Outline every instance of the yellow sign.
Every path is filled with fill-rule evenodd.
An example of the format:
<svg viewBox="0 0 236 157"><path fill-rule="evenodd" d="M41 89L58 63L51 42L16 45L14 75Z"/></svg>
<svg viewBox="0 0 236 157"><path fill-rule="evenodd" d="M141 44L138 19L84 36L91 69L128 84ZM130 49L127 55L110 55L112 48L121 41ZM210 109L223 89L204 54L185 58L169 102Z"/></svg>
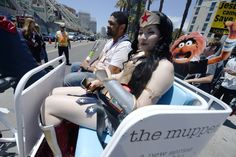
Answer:
<svg viewBox="0 0 236 157"><path fill-rule="evenodd" d="M225 31L227 31L227 27L225 27L225 22L228 21L236 21L236 3L234 2L230 3L224 2L220 2L219 7L218 5L218 9L216 13L213 21L212 24L210 32L214 33L218 33L217 32L221 34L222 33Z"/></svg>

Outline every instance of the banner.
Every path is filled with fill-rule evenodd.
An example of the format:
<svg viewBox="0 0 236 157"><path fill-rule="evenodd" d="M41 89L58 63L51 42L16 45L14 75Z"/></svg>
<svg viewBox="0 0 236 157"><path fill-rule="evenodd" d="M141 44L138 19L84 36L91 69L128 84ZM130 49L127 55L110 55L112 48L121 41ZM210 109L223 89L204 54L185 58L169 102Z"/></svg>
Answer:
<svg viewBox="0 0 236 157"><path fill-rule="evenodd" d="M225 27L225 22L228 21L236 21L236 3L234 2L230 3L226 2L220 2L219 6L212 23L210 31L211 33L220 34L228 34L228 30L226 26Z"/></svg>

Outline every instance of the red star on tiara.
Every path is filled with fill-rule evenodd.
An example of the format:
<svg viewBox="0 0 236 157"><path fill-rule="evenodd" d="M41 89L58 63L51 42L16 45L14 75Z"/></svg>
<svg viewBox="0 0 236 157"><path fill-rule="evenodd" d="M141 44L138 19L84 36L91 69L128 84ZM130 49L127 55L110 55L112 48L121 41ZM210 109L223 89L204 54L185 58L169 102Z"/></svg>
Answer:
<svg viewBox="0 0 236 157"><path fill-rule="evenodd" d="M148 18L152 15L147 15L146 12L145 13L141 18L142 18L142 22L140 23L146 22L144 21L148 22Z"/></svg>

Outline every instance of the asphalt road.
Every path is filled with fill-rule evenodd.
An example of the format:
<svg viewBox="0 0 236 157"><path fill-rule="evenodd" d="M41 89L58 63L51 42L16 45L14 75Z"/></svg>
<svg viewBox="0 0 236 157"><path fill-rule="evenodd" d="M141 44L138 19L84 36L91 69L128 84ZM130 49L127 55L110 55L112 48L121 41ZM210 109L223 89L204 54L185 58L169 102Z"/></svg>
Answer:
<svg viewBox="0 0 236 157"><path fill-rule="evenodd" d="M236 116L234 115L232 116L227 118L227 119L212 138L199 155L199 157L236 157L236 151L235 147L236 143ZM95 42L91 42L83 41L81 42L72 42L72 48L70 51L70 60L71 62L82 61L87 55L89 51L92 47L94 43ZM11 112L6 117L14 127L15 125L14 111L13 100L13 91L14 90L10 89L1 94L0 92L0 103L1 107L7 107ZM16 147L14 143L8 143L6 144L0 143L0 156L9 157L13 157L18 156L14 153L16 152ZM58 56L57 51L58 50L54 48L54 43L50 44L47 44L47 48L48 56L50 60ZM2 132L4 136L9 136L9 130L6 130L0 123L0 129ZM105 42L106 41L101 41L101 43L98 51L99 53L101 49ZM70 66L67 66L66 71L67 74L70 70ZM97 52L95 56L99 54ZM2 116L0 113L0 117Z"/></svg>

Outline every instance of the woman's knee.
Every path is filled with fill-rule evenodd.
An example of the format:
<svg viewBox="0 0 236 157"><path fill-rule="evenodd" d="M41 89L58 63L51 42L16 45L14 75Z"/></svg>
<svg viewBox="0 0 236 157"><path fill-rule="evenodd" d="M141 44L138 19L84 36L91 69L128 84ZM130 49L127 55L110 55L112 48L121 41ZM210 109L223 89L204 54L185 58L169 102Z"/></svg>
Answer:
<svg viewBox="0 0 236 157"><path fill-rule="evenodd" d="M58 87L54 89L53 88L52 95L66 95L70 94L75 95L79 95L86 94L86 89L85 91L82 87L74 86L72 87Z"/></svg>
<svg viewBox="0 0 236 157"><path fill-rule="evenodd" d="M55 95L50 95L52 96L49 96L46 98L44 103L42 107L44 108L44 112L46 113L47 112L54 111L54 110L56 106L55 105L56 103L55 102L56 100Z"/></svg>

